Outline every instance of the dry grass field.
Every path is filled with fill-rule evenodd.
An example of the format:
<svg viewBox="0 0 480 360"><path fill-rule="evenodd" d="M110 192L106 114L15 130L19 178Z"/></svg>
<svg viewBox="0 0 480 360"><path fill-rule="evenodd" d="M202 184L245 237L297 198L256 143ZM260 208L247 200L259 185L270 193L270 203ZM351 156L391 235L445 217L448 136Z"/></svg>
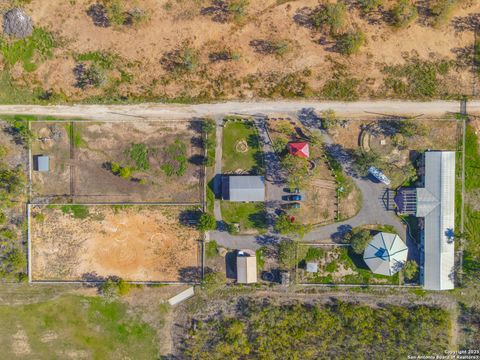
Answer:
<svg viewBox="0 0 480 360"><path fill-rule="evenodd" d="M460 94L471 94L474 74L472 70L473 30L480 11L480 3L473 0L459 0L441 16L435 15L432 2L413 0L418 17L404 26L394 26L393 12L400 0L386 0L381 7L369 12L362 10L360 1L347 1L338 28L334 32L323 20L315 26L312 16L318 9L336 0L286 0L216 1L210 0L147 0L143 1L107 0L48 1L34 0L23 5L36 25L53 34L55 44L51 56L34 57L35 69L22 67L22 54L3 53L12 61L3 60L3 82L23 88L34 89L35 102L42 98L48 101L127 101L135 99L175 99L185 101L229 98L288 97L309 97L345 99L390 97L411 98L451 97ZM344 35L354 32L364 33L364 41L358 52L349 56L339 52L339 43ZM94 4L104 4L108 23L98 27L88 12ZM125 19L133 13L138 15L133 24ZM8 9L14 1L6 1L1 8ZM93 80L90 84L82 75L92 75Z"/></svg>
<svg viewBox="0 0 480 360"><path fill-rule="evenodd" d="M128 122L116 123L74 122L32 122L32 128L35 138L32 144L32 155L49 155L51 171L47 172L33 171L33 198L47 197L50 202L64 202L67 198L77 203L158 202L199 203L201 198L200 180L203 175L201 163L202 155L201 135L196 122ZM172 169L165 168L172 163ZM119 170L115 170L115 164L119 166ZM125 169L125 173L121 173L121 168Z"/></svg>
<svg viewBox="0 0 480 360"><path fill-rule="evenodd" d="M180 217L185 208L152 206L144 207L133 206L125 207L102 206L84 207L75 205L63 207L49 206L33 206L31 210L32 217L31 224L32 280L94 280L103 279L109 276L117 276L129 281L148 281L183 282L198 281L200 258L199 242L200 234L196 229L181 224Z"/></svg>

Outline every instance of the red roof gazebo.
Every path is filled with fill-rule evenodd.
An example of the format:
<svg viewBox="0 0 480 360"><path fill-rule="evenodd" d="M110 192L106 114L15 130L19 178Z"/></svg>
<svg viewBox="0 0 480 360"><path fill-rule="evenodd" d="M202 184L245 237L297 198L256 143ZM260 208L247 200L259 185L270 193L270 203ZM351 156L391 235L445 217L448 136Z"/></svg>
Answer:
<svg viewBox="0 0 480 360"><path fill-rule="evenodd" d="M306 142L291 142L293 143L289 143L289 151L292 155L305 158L309 158L309 144Z"/></svg>

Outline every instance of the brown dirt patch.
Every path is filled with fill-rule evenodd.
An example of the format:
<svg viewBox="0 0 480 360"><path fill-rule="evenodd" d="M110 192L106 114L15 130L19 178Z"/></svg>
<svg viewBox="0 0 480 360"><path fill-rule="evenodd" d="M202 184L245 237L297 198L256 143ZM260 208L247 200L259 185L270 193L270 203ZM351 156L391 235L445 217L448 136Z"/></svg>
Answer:
<svg viewBox="0 0 480 360"><path fill-rule="evenodd" d="M201 196L200 180L203 175L201 162L202 154L201 135L194 122L125 122L111 123L81 122L69 123L37 122L32 124L32 130L37 137L32 146L32 155L50 155L50 172L41 172L33 171L33 195L38 198L47 197L51 201L63 202L70 201L76 203L123 202L163 202L196 203L200 202ZM161 167L167 160L167 148L176 141L185 144L186 149L187 167L183 176L174 175L168 177ZM144 170L135 169L136 163L130 158L129 151L133 144L141 144L148 148L149 169ZM132 168L132 177L126 179L112 173L107 166L113 162Z"/></svg>
<svg viewBox="0 0 480 360"><path fill-rule="evenodd" d="M85 12L93 2L89 0L65 1L50 1L34 0L25 7L36 25L45 27L64 39L62 47L56 50L53 58L46 61L34 72L21 74L30 82L75 99L85 98L113 88L107 84L104 89L88 89L84 91L74 87L75 80L73 76L74 54L90 51L107 51L122 56L132 66L127 70L133 74L133 80L122 84L113 92L118 95L163 96L177 97L185 95L230 98L261 96L263 91L261 79L269 77L278 80L285 74L310 69L312 74L303 78L315 92L330 78L332 63L343 62L352 76L363 80L361 96L367 97L374 92L381 94L385 75L380 70L384 64L404 64L403 54L416 51L420 59L428 60L442 58L457 60L453 49L463 49L473 44L473 35L471 31L459 31L451 24L439 29L424 25L430 20L423 15L406 29L396 30L378 13L363 17L358 6L349 6L346 30L361 29L366 35L366 42L359 54L347 58L331 50L335 40L295 22L295 16L303 7L315 8L318 4L317 0L288 1L280 5L277 0L252 0L247 8L248 15L240 22L221 23L213 21L211 15L201 15L202 9L212 5L212 1L166 0L145 0L137 5L150 14L150 21L137 27L117 27L97 28ZM191 47L199 51L200 65L195 73L180 77L168 74L159 62L164 54L180 47L183 42L189 42ZM469 66L460 67L447 77L445 87L453 94L463 93L471 88L472 76ZM259 54L250 45L251 40L286 40L291 43L291 51L283 56ZM240 60L209 62L209 54L226 48L239 54ZM480 11L480 4L472 1L466 5L457 7L453 13L454 17L462 18ZM394 0L385 1L383 14L392 8ZM421 6L425 2L418 0L417 4ZM132 2L124 1L128 8Z"/></svg>
<svg viewBox="0 0 480 360"><path fill-rule="evenodd" d="M31 219L32 275L33 280L86 280L98 277L102 278L114 275L130 281L195 281L200 260L198 242L200 235L197 230L180 224L179 217L183 209L176 207L139 207L113 208L109 206L101 206L89 207L90 216L85 219L76 219L71 215L65 214L58 208L50 208L34 206L31 214L41 213L45 216L43 221Z"/></svg>

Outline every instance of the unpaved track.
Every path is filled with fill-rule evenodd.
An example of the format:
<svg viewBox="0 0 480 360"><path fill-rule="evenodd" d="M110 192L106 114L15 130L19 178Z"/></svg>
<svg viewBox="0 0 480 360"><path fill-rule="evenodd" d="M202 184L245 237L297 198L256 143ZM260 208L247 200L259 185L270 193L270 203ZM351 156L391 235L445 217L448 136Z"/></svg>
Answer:
<svg viewBox="0 0 480 360"><path fill-rule="evenodd" d="M439 101L425 102L395 101L386 101L333 102L305 101L269 101L247 102L224 102L220 103L187 105L152 103L125 105L54 105L50 106L28 105L0 105L0 114L21 114L46 115L64 117L73 117L98 120L121 121L136 119L146 119L171 120L195 117L214 116L225 114L249 114L253 115L271 113L295 113L304 108L311 108L317 111L332 109L339 115L355 117L373 115L409 115L442 116L446 113L455 113L460 111L460 101ZM467 108L469 113L480 113L480 99L468 103Z"/></svg>

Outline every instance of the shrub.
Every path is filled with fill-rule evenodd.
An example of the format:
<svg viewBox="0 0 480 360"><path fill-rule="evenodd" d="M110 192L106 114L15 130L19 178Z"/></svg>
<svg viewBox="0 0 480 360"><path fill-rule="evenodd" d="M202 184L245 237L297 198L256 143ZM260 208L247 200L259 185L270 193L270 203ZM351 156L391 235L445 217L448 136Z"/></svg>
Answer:
<svg viewBox="0 0 480 360"><path fill-rule="evenodd" d="M198 224L198 228L202 231L206 231L215 230L216 228L216 220L214 216L208 213L203 213L200 217Z"/></svg>
<svg viewBox="0 0 480 360"><path fill-rule="evenodd" d="M284 267L289 269L294 267L297 263L296 254L298 245L296 241L290 240L282 240L278 245L279 263Z"/></svg>
<svg viewBox="0 0 480 360"><path fill-rule="evenodd" d="M309 247L307 251L307 253L305 257L305 261L312 261L317 260L323 256L325 252L324 251L324 250L318 247Z"/></svg>
<svg viewBox="0 0 480 360"><path fill-rule="evenodd" d="M83 63L78 63L73 70L76 80L75 86L81 89L84 89L88 87L93 87L97 88L103 85L106 79L104 74L101 68L95 64L87 65Z"/></svg>
<svg viewBox="0 0 480 360"><path fill-rule="evenodd" d="M180 139L176 139L174 143L168 146L165 151L164 158L164 164L161 165L161 168L167 176L171 176L175 175L178 176L182 176L185 174L187 167L187 149L185 144Z"/></svg>
<svg viewBox="0 0 480 360"><path fill-rule="evenodd" d="M0 225L5 224L7 221L8 220L6 216L3 212L0 212Z"/></svg>
<svg viewBox="0 0 480 360"><path fill-rule="evenodd" d="M206 273L202 282L202 289L206 291L207 292L212 292L217 290L225 285L226 279L226 275L222 272L208 272L207 275Z"/></svg>
<svg viewBox="0 0 480 360"><path fill-rule="evenodd" d="M431 13L435 16L434 20L433 25L439 27L446 25L448 23L452 16L453 11L458 3L458 0L434 0L430 7Z"/></svg>
<svg viewBox="0 0 480 360"><path fill-rule="evenodd" d="M363 12L365 13L369 13L378 10L378 9L382 4L383 6L383 0L359 0L359 3Z"/></svg>
<svg viewBox="0 0 480 360"><path fill-rule="evenodd" d="M362 254L370 241L371 241L373 237L372 236L370 230L366 229L354 229L348 234L346 238L350 243L353 250L356 254Z"/></svg>
<svg viewBox="0 0 480 360"><path fill-rule="evenodd" d="M234 19L238 21L242 19L246 14L247 7L249 4L249 0L230 0L228 4L228 10L230 14L232 14Z"/></svg>
<svg viewBox="0 0 480 360"><path fill-rule="evenodd" d="M402 28L406 27L416 19L418 15L417 7L413 4L412 4L411 0L399 0L395 7L392 10L393 25L398 28Z"/></svg>
<svg viewBox="0 0 480 360"><path fill-rule="evenodd" d="M13 240L17 238L17 237L16 233L13 230L5 228L0 230L0 238L8 239L9 240Z"/></svg>
<svg viewBox="0 0 480 360"><path fill-rule="evenodd" d="M365 35L362 31L352 32L346 33L338 37L337 44L337 48L340 53L347 55L351 55L357 53L360 49L360 47L364 44L365 40Z"/></svg>
<svg viewBox="0 0 480 360"><path fill-rule="evenodd" d="M338 121L335 111L332 109L328 109L321 112L321 120L322 128L326 130L332 129L333 128L337 125Z"/></svg>
<svg viewBox="0 0 480 360"><path fill-rule="evenodd" d="M206 243L205 252L205 256L208 258L212 258L217 256L218 254L218 248L217 244L215 240L211 240Z"/></svg>
<svg viewBox="0 0 480 360"><path fill-rule="evenodd" d="M147 146L143 144L132 144L128 152L131 159L135 164L135 168L138 170L148 170L150 167L149 158L148 160L149 154L149 150Z"/></svg>
<svg viewBox="0 0 480 360"><path fill-rule="evenodd" d="M64 205L61 207L61 211L65 214L70 214L74 216L72 217L79 219L83 219L87 218L90 214L89 213L88 207L83 205Z"/></svg>
<svg viewBox="0 0 480 360"><path fill-rule="evenodd" d="M199 60L197 51L192 48L185 45L180 49L167 53L162 57L161 62L164 67L167 71L173 72L177 74L191 73L195 71L198 66Z"/></svg>
<svg viewBox="0 0 480 360"><path fill-rule="evenodd" d="M405 274L405 278L409 280L413 280L417 277L419 269L417 262L414 260L408 260L405 264L403 268L404 274Z"/></svg>
<svg viewBox="0 0 480 360"><path fill-rule="evenodd" d="M327 81L323 87L321 93L326 99L333 100L341 100L350 101L357 100L359 96L357 90L360 80L354 78L350 78L343 74L335 72L331 80Z"/></svg>
<svg viewBox="0 0 480 360"><path fill-rule="evenodd" d="M312 13L311 18L313 25L318 28L326 27L329 31L331 35L337 35L344 28L346 19L346 8L345 3L339 2L337 3L328 3L318 8Z"/></svg>
<svg viewBox="0 0 480 360"><path fill-rule="evenodd" d="M121 167L118 174L121 178L128 179L131 177L131 173L132 173L131 169L128 167Z"/></svg>
<svg viewBox="0 0 480 360"><path fill-rule="evenodd" d="M10 252L8 252L4 261L7 269L7 272L15 272L24 270L27 264L26 256L25 255L21 249L17 248L13 248Z"/></svg>

